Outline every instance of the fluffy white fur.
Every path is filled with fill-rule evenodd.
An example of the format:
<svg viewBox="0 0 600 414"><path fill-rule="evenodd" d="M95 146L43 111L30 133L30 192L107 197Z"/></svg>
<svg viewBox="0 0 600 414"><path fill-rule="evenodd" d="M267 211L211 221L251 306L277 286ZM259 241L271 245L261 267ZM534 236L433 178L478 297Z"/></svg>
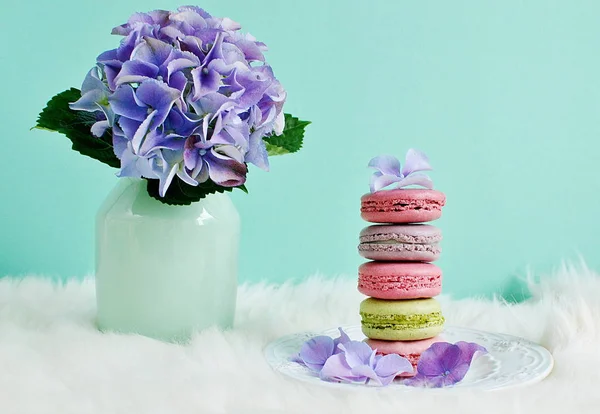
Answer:
<svg viewBox="0 0 600 414"><path fill-rule="evenodd" d="M236 329L228 332L209 330L198 334L188 346L168 344L141 337L98 333L94 327L94 292L92 280L74 281L59 286L40 278L29 277L22 280L0 279L0 413L109 414L262 413L487 413L600 413L600 277L583 265L573 266L565 265L552 276L529 284L534 298L522 304L507 304L500 300L453 300L441 298L448 323L518 335L543 344L555 355L555 368L550 377L541 383L527 388L496 392L469 392L452 390L433 396L425 390L418 390L411 395L382 389L355 389L347 392L312 386L284 378L272 371L263 358L263 348L270 341L282 335L305 330L315 330L360 322L356 311L361 298L351 277L329 280L313 277L298 285L251 285L240 288Z"/></svg>

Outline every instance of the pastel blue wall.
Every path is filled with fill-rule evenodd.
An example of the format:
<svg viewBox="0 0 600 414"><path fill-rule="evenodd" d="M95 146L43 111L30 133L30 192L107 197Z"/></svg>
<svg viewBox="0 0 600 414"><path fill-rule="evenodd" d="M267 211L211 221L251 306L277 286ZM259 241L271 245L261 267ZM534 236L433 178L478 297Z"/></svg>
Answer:
<svg viewBox="0 0 600 414"><path fill-rule="evenodd" d="M597 167L600 160L600 24L600 3L592 1L418 1L303 0L222 1L206 0L201 5L216 16L229 16L271 47L267 57L289 93L287 111L313 121L302 152L272 160L272 173L251 170L248 196L240 193L233 196L243 219L241 281L300 279L315 272L353 277L361 261L356 252L357 236L363 224L359 217L359 198L368 188L367 160L381 153L403 154L411 145L428 153L435 168L434 183L449 197L443 219L438 222L445 235L443 259L447 292L462 296L501 292L529 267L544 273L564 259L583 255L594 268L600 265L597 246L600 181ZM93 270L93 217L97 207L116 180L111 169L71 151L66 137L42 131L29 131L45 102L55 93L79 84L99 52L113 47L119 39L109 34L112 27L125 21L132 12L179 6L173 0L36 1L3 3L0 34L6 42L0 56L2 148L0 191L0 275L36 272L63 278L83 275Z"/></svg>

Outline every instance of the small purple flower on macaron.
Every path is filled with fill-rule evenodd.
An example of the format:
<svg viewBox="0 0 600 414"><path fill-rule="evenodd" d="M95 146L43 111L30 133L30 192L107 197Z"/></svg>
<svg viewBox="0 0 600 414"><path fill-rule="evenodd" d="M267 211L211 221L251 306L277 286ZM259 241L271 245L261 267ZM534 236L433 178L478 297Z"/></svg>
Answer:
<svg viewBox="0 0 600 414"><path fill-rule="evenodd" d="M411 386L417 386L429 388L439 388L453 385L459 382L464 378L470 367L472 361L477 353L482 354L488 353L486 349L478 344L460 341L455 344L451 344L446 342L439 342L435 343L421 355L417 368L417 375L404 381L404 384Z"/></svg>
<svg viewBox="0 0 600 414"><path fill-rule="evenodd" d="M423 153L414 149L409 149L406 155L404 167L402 169L400 162L396 157L389 155L384 155L378 156L370 160L368 166L377 170L371 177L370 186L371 193L379 191L395 183L395 188L401 188L413 185L421 186L429 189L433 189L433 183L427 175L420 173L422 171L428 171L432 170L427 156Z"/></svg>

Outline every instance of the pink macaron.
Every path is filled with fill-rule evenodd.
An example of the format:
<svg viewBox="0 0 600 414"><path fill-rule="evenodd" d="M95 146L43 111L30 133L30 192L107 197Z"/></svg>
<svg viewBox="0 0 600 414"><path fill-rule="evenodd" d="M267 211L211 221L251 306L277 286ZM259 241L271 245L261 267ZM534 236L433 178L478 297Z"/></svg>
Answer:
<svg viewBox="0 0 600 414"><path fill-rule="evenodd" d="M442 272L440 268L430 263L412 262L381 262L377 261L364 263L359 267L358 290L365 295L379 299L396 300L407 299L428 298L440 295L442 288Z"/></svg>
<svg viewBox="0 0 600 414"><path fill-rule="evenodd" d="M440 229L431 225L419 224L405 224L403 225L374 225L364 228L360 234L359 254L367 259L383 261L418 261L429 262L437 260L441 251L439 244L442 238L442 234Z"/></svg>
<svg viewBox="0 0 600 414"><path fill-rule="evenodd" d="M361 197L361 215L364 220L374 223L417 223L426 222L438 219L442 213L442 208L445 204L445 194L439 191L424 189L396 189L394 190L382 190L374 193L366 194Z"/></svg>
<svg viewBox="0 0 600 414"><path fill-rule="evenodd" d="M422 353L428 349L433 344L437 342L443 341L443 337L437 336L432 338L422 340L410 341L388 341L372 339L366 339L365 342L380 355L397 354L407 359L413 365L414 371L413 375L403 374L403 377L416 375L418 362Z"/></svg>

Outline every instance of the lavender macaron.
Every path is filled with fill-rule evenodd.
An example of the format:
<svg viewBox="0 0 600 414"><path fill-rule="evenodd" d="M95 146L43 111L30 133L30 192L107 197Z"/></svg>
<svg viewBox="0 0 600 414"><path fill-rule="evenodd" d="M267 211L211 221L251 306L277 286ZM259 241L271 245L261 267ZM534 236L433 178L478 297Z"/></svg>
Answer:
<svg viewBox="0 0 600 414"><path fill-rule="evenodd" d="M439 244L442 238L441 230L434 226L422 224L406 224L402 225L374 225L364 228L360 234L360 243L358 247L360 255L368 259L383 261L416 261L429 262L437 260L441 252Z"/></svg>

